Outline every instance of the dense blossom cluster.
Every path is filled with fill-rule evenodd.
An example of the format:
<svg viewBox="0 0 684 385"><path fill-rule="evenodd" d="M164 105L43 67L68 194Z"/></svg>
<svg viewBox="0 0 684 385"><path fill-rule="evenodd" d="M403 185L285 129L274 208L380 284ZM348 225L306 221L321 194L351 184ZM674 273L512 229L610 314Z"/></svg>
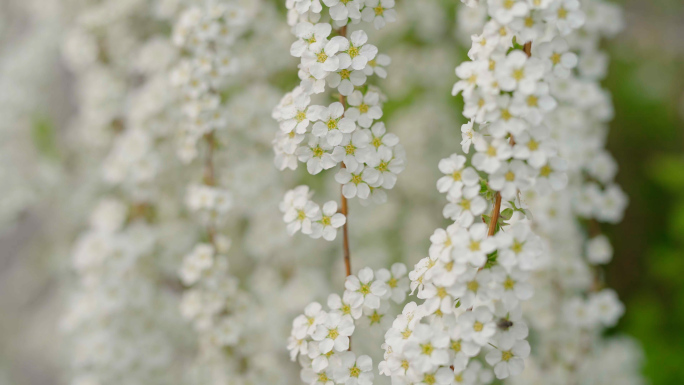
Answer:
<svg viewBox="0 0 684 385"><path fill-rule="evenodd" d="M275 163L279 169L296 169L299 162L306 163L307 171L313 175L340 165L334 179L341 185L344 199L358 198L363 202L383 203L387 199L385 191L394 187L399 173L405 169L405 153L396 135L386 132L385 124L381 122L383 97L379 89L367 83L368 77L375 75L382 78L386 76L385 66L390 62L389 57L378 53L377 47L368 43L368 35L362 28L347 34L347 27L364 21L372 22L377 30L395 19L394 0L343 1L327 0L324 8L319 1L288 1L289 21L298 40L291 45L291 56L301 58L298 75L302 82L292 92L287 94L273 112L273 116L279 123L280 129L274 141ZM329 240L335 239L334 229L344 224L344 217L338 217L337 224L327 223L334 207L329 202L324 208L309 200L308 192L301 187L290 192L281 206L288 224L291 234L301 228L303 233ZM327 105L312 104L314 98L326 91L326 84L340 99ZM327 229L325 233L310 229L311 215L313 220Z"/></svg>
<svg viewBox="0 0 684 385"><path fill-rule="evenodd" d="M361 269L357 275L351 275L346 278L344 292L341 298L338 294L330 294L327 302L328 310L323 310L321 303L313 302L306 306L304 313L295 318L288 344L291 360L298 360L302 367L301 378L307 384L326 384L331 383L369 385L373 383L374 374L371 357L365 355L357 356L351 351L350 341L357 325L385 330L391 321L389 313L391 300L396 303L404 303L409 287L406 265L398 263L391 266L391 270L380 269L375 272L368 267Z"/></svg>
<svg viewBox="0 0 684 385"><path fill-rule="evenodd" d="M164 139L173 128L174 113L166 109L171 88L165 74L176 54L169 41L159 35L165 20L134 1L123 6L118 0L84 4L75 10L75 22L67 33L62 48L64 59L75 76L76 99L79 103L78 113L72 120L70 130L82 150L78 160L95 165L94 175L88 175L100 195L86 228L78 238L71 259L78 278L68 311L62 323L74 343L72 358L74 383L101 384L122 382L163 383L178 375L178 371L165 370L177 359L174 348L184 329L180 319L172 316L177 306L176 298L161 283L167 279L163 258L165 247L174 247L172 242L162 245L164 229L159 220L160 205L173 190L160 189L170 164L161 160L172 154ZM139 24L159 22L155 28L138 28ZM134 80L138 86L134 88L125 86ZM141 21L133 27L134 17Z"/></svg>
<svg viewBox="0 0 684 385"><path fill-rule="evenodd" d="M577 63L577 55L568 52L565 37L583 24L585 17L577 1L556 0L540 2L490 0L485 2L468 1L468 6L479 7L489 17L479 33L472 35L472 46L468 54L471 60L458 66L455 73L460 79L453 88L453 95L462 93L465 104L463 116L471 120L462 126L462 149L468 155L474 147L472 156L453 155L441 161L438 168L445 174L437 183L439 191L447 194L448 203L442 213L455 222L445 229L437 229L432 237L429 256L420 261L409 275L412 288L424 302L408 314L400 315L386 335L385 360L381 364L382 373L392 377L394 383L490 383L494 378L503 379L521 374L531 349L527 341L528 327L522 313L521 302L532 297L534 291L529 281L530 273L539 268L545 249L542 239L532 231L532 213L521 194L546 194L563 189L567 184L567 162L559 155L558 146L552 134L550 115L559 104L551 90ZM482 359L493 368L493 374L481 364Z"/></svg>

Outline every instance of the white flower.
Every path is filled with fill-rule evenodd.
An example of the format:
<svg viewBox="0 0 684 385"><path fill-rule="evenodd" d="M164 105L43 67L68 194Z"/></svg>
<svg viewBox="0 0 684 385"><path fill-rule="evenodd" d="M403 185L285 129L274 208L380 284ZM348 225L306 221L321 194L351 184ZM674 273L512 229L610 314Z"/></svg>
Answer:
<svg viewBox="0 0 684 385"><path fill-rule="evenodd" d="M340 52L338 56L340 59L340 68L349 68L361 71L365 69L369 61L374 60L379 50L374 45L366 44L369 38L364 30L357 30L352 33L349 40L347 40L343 43L340 43Z"/></svg>
<svg viewBox="0 0 684 385"><path fill-rule="evenodd" d="M334 148L332 155L333 159L337 162L344 162L345 166L351 169L355 169L367 159L370 141L369 131L361 129L356 131L352 134L344 134L342 141L339 145Z"/></svg>
<svg viewBox="0 0 684 385"><path fill-rule="evenodd" d="M285 133L289 133L293 131L297 134L305 134L311 121L318 119L315 113L317 109L313 107L309 107L310 101L310 97L305 94L300 94L294 100L293 104L285 107L281 109L281 117L280 128Z"/></svg>
<svg viewBox="0 0 684 385"><path fill-rule="evenodd" d="M318 80L323 79L331 72L336 72L339 68L339 59L336 54L339 50L339 41L335 40L325 41L317 42L311 45L309 50L304 51L302 55L302 65L307 68L313 77Z"/></svg>
<svg viewBox="0 0 684 385"><path fill-rule="evenodd" d="M371 149L374 149L376 153L385 149L389 150L393 147L397 146L399 142L399 138L394 134L390 133L386 133L386 128L384 122L377 122L371 127L371 132L372 136L371 143L372 145Z"/></svg>
<svg viewBox="0 0 684 385"><path fill-rule="evenodd" d="M358 20L361 18L360 8L362 7L362 0L323 0L324 4L330 8L329 12L332 19L336 21L338 26L342 26L347 24L347 19Z"/></svg>
<svg viewBox="0 0 684 385"><path fill-rule="evenodd" d="M437 190L442 193L448 192L457 198L462 193L462 189L467 186L468 187L476 185L479 181L479 177L476 171L471 167L465 167L466 159L464 156L453 154L448 158L441 159L438 165L439 169L445 176L440 178L437 182Z"/></svg>
<svg viewBox="0 0 684 385"><path fill-rule="evenodd" d="M352 118L346 116L344 108L342 104L338 102L334 102L328 106L330 107L319 109L321 110L317 112L319 121L316 122L313 127L312 133L317 137L325 138L327 142L330 146L336 146L340 144L343 138L343 133L352 133L356 127Z"/></svg>
<svg viewBox="0 0 684 385"><path fill-rule="evenodd" d="M367 91L365 95L360 91L355 91L348 97L347 101L350 106L345 114L345 116L357 122L362 128L369 128L373 122L373 121L381 118L383 114L380 104L380 96L377 92Z"/></svg>
<svg viewBox="0 0 684 385"><path fill-rule="evenodd" d="M524 268L532 266L539 255L541 254L542 250L539 238L533 234L528 225L521 223L516 223L510 227L508 231L501 232L497 233L495 237L498 247L498 251L497 262L509 271L514 266L519 265Z"/></svg>
<svg viewBox="0 0 684 385"><path fill-rule="evenodd" d="M526 15L528 11L528 5L525 0L487 0L488 10L489 8L489 14L493 16L500 24L508 24L516 17L521 17Z"/></svg>
<svg viewBox="0 0 684 385"><path fill-rule="evenodd" d="M362 315L363 297L354 295L354 292L345 291L342 298L337 294L333 293L328 298L328 306L332 311L336 311L340 313L344 316L350 316L354 319L359 319Z"/></svg>
<svg viewBox="0 0 684 385"><path fill-rule="evenodd" d="M528 357L530 353L530 346L528 342L523 340L524 341L518 341L512 344L501 344L497 350L490 351L486 356L486 362L493 366L495 374L498 379L504 379L510 376L516 376L523 372L524 366L524 359Z"/></svg>
<svg viewBox="0 0 684 385"><path fill-rule="evenodd" d="M356 169L352 170L346 168L342 168L336 173L335 178L337 182L343 185L342 192L345 197L349 199L353 198L357 196L362 199L366 199L370 194L370 186L376 187L376 183L380 177L379 173L376 169L359 164Z"/></svg>
<svg viewBox="0 0 684 385"><path fill-rule="evenodd" d="M480 187L477 185L472 187L464 189L462 195L459 197L450 195L447 195L449 202L443 209L443 214L445 218L449 218L457 222L462 226L467 227L473 223L474 218L483 214L487 207L487 201L479 195Z"/></svg>
<svg viewBox="0 0 684 385"><path fill-rule="evenodd" d="M383 282L387 285L388 289L387 295L395 302L399 304L404 302L407 293L409 289L409 281L406 275L407 273L407 267L402 263L395 263L391 266L391 270L381 269L376 272L376 279Z"/></svg>
<svg viewBox="0 0 684 385"><path fill-rule="evenodd" d="M616 291L609 289L605 289L597 293L591 294L588 300L588 305L601 323L607 327L611 327L615 325L619 319L624 313L624 305L619 301Z"/></svg>
<svg viewBox="0 0 684 385"><path fill-rule="evenodd" d="M384 28L387 22L392 22L396 21L396 12L393 8L395 4L395 0L365 0L365 7L362 12L362 20L366 22L373 22L374 27L378 30Z"/></svg>
<svg viewBox="0 0 684 385"><path fill-rule="evenodd" d="M495 266L492 270L492 280L494 283L493 295L500 298L503 305L508 309L513 309L519 305L519 301L523 301L531 298L533 294L533 290L532 285L527 282L528 273L513 268L509 273L499 266Z"/></svg>
<svg viewBox="0 0 684 385"><path fill-rule="evenodd" d="M315 219L311 226L311 237L315 239L322 237L326 240L331 241L336 239L337 229L346 223L346 217L342 214L337 212L337 203L334 201L329 201L323 205L322 214L319 214L319 218Z"/></svg>
<svg viewBox="0 0 684 385"><path fill-rule="evenodd" d="M351 336L354 330L354 323L350 318L344 317L337 313L329 313L324 323L317 326L315 331L312 336L313 340L319 342L319 348L321 353L324 354L334 350L338 352L346 351L349 346L349 336Z"/></svg>
<svg viewBox="0 0 684 385"><path fill-rule="evenodd" d="M503 199L506 200L513 200L519 191L525 191L531 187L531 181L529 177L529 167L523 162L519 160L514 160L509 163L503 163L496 172L491 175L489 179L489 186L494 190L500 192Z"/></svg>
<svg viewBox="0 0 684 385"><path fill-rule="evenodd" d="M562 158L556 157L552 157L542 167L538 169L538 174L535 179L535 188L540 194L545 195L553 191L559 191L565 188L568 182L568 177L566 172L567 168L567 162Z"/></svg>
<svg viewBox="0 0 684 385"><path fill-rule="evenodd" d="M297 24L295 28L295 35L300 39L293 43L290 49L291 55L295 57L301 57L304 53L313 44L319 42L326 41L332 30L332 26L327 23L321 23L313 24L305 21Z"/></svg>
<svg viewBox="0 0 684 385"><path fill-rule="evenodd" d="M383 79L386 78L387 74L385 68L391 64L391 58L387 55L383 54L379 54L375 59L369 60L366 66L363 71L367 76L371 76L374 74Z"/></svg>
<svg viewBox="0 0 684 385"><path fill-rule="evenodd" d="M328 84L331 88L337 88L341 95L348 96L354 92L355 87L359 87L365 84L367 80L367 77L364 71L344 69L339 70L339 71L329 74L326 79Z"/></svg>
<svg viewBox="0 0 684 385"><path fill-rule="evenodd" d="M577 0L557 0L550 4L548 9L544 11L544 15L545 19L548 23L555 24L562 36L568 35L572 30L580 28L584 24L585 18L585 14L580 9L580 2Z"/></svg>
<svg viewBox="0 0 684 385"><path fill-rule="evenodd" d="M353 352L344 352L339 355L340 362L338 368L334 370L334 378L336 383L347 385L372 385L374 375L372 371L372 359L366 355L359 356L358 359Z"/></svg>
<svg viewBox="0 0 684 385"><path fill-rule="evenodd" d="M345 289L353 292L355 297L362 297L364 300L364 306L372 309L376 309L380 307L380 299L387 294L388 288L386 284L380 280L373 280L374 276L372 269L367 267L360 270L358 274L358 277L354 275L348 276L345 282Z"/></svg>
<svg viewBox="0 0 684 385"><path fill-rule="evenodd" d="M515 137L515 145L513 149L513 158L526 160L529 165L535 168L540 168L546 164L549 158L555 155L555 147L553 142L548 139L548 129L542 126L536 127L520 134Z"/></svg>
<svg viewBox="0 0 684 385"><path fill-rule="evenodd" d="M481 346L486 345L494 335L496 331L496 326L492 319L493 316L490 310L483 306L479 306L471 311L462 314L458 319L462 334L462 339L468 341L472 341Z"/></svg>
<svg viewBox="0 0 684 385"><path fill-rule="evenodd" d="M310 174L315 175L319 173L324 169L329 169L335 166L337 163L333 158L331 153L332 147L324 138L319 138L315 136L311 135L307 146L300 146L296 151L299 161L307 163L307 170Z"/></svg>
<svg viewBox="0 0 684 385"><path fill-rule="evenodd" d="M594 237L587 241L586 250L587 248L587 258L590 263L595 264L604 264L608 263L612 259L613 253L613 249L608 238L604 235L599 235Z"/></svg>
<svg viewBox="0 0 684 385"><path fill-rule="evenodd" d="M309 200L309 191L308 186L300 186L286 193L283 201L280 205L280 209L284 214L283 220L288 224L287 229L291 236L301 229L303 234L310 234L312 230L312 221L319 215L320 209L318 205Z"/></svg>
<svg viewBox="0 0 684 385"><path fill-rule="evenodd" d="M571 70L577 66L578 60L577 55L574 53L569 51L569 46L566 40L561 37L555 37L552 41L539 44L535 49L538 56L544 60L544 64L548 71L552 71L554 75L560 78L566 78L570 76Z"/></svg>
<svg viewBox="0 0 684 385"><path fill-rule="evenodd" d="M413 331L411 338L407 343L403 349L404 353L409 360L414 361L417 369L422 373L428 372L448 363L449 357L447 347L450 340L448 335L425 324L418 324Z"/></svg>
<svg viewBox="0 0 684 385"><path fill-rule="evenodd" d="M519 50L514 50L508 54L503 62L497 64L495 72L496 77L502 90L507 91L514 91L516 89L525 94L530 94L535 91L537 81L543 77L544 73L543 63L537 58L528 58L524 52Z"/></svg>
<svg viewBox="0 0 684 385"><path fill-rule="evenodd" d="M475 223L468 229L460 229L456 234L455 245L456 243L455 260L463 264L467 262L476 267L483 267L487 260L487 255L496 249L496 243L493 238L488 237L488 226L483 223Z"/></svg>
<svg viewBox="0 0 684 385"><path fill-rule="evenodd" d="M507 141L500 139L495 139L490 143L484 140L480 141L475 141L475 148L478 152L473 155L472 162L473 166L477 169L492 174L501 167L502 162L510 158L512 154L511 148Z"/></svg>
<svg viewBox="0 0 684 385"><path fill-rule="evenodd" d="M304 314L300 315L293 320L292 335L298 339L302 339L308 336L312 336L318 326L323 324L327 318L328 314L322 310L322 306L317 302L312 302L305 307Z"/></svg>
<svg viewBox="0 0 684 385"><path fill-rule="evenodd" d="M476 87L490 81L489 64L486 60L479 60L477 61L468 61L464 62L457 67L456 68L456 74L461 80L456 83L455 84L452 90L452 95L455 96L462 91L465 98L470 97Z"/></svg>

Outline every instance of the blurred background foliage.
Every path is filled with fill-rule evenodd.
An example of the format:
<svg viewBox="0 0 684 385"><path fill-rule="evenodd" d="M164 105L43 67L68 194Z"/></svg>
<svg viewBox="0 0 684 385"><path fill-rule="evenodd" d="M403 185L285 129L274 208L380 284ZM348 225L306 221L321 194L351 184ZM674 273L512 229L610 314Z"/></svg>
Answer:
<svg viewBox="0 0 684 385"><path fill-rule="evenodd" d="M617 179L630 197L630 204L623 221L619 225L605 227L615 246L615 258L608 269L607 283L618 291L628 310L617 329L639 339L645 352L645 374L652 384L680 384L684 378L682 351L684 344L684 239L684 38L684 2L680 0L622 0L626 20L625 29L620 36L606 46L611 56L611 64L605 86L613 93L616 115L611 127L608 146L621 168Z"/></svg>

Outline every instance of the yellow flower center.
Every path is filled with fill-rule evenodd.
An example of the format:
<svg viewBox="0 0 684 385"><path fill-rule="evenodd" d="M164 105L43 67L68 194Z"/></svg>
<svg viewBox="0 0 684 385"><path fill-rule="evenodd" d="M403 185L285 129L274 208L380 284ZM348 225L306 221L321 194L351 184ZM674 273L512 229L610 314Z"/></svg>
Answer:
<svg viewBox="0 0 684 385"><path fill-rule="evenodd" d="M568 15L568 11L563 7L560 7L558 10L557 14L559 19L566 19Z"/></svg>
<svg viewBox="0 0 684 385"><path fill-rule="evenodd" d="M527 105L530 107L537 107L538 105L538 99L536 96L532 95L529 95L527 99Z"/></svg>
<svg viewBox="0 0 684 385"><path fill-rule="evenodd" d="M371 293L370 287L368 284L364 284L363 286L362 284L358 291L365 296L370 293Z"/></svg>
<svg viewBox="0 0 684 385"><path fill-rule="evenodd" d="M375 312L369 317L371 325L380 323L383 316L383 315L377 313L377 311L373 311Z"/></svg>
<svg viewBox="0 0 684 385"><path fill-rule="evenodd" d="M493 157L497 155L497 149L493 146L490 145L487 150L487 152L486 152L488 156Z"/></svg>
<svg viewBox="0 0 684 385"><path fill-rule="evenodd" d="M369 106L365 104L362 103L358 108L359 108L360 113L367 113L369 109Z"/></svg>
<svg viewBox="0 0 684 385"><path fill-rule="evenodd" d="M355 152L355 145L354 147L351 143L345 146L345 153L348 155L353 155Z"/></svg>
<svg viewBox="0 0 684 385"><path fill-rule="evenodd" d="M328 58L327 54L324 52L320 52L322 53L317 54L317 61L320 63L324 63Z"/></svg>
<svg viewBox="0 0 684 385"><path fill-rule="evenodd" d="M300 111L296 114L295 119L298 121L296 122L301 122L306 119L306 113L304 111Z"/></svg>
<svg viewBox="0 0 684 385"><path fill-rule="evenodd" d="M339 336L339 332L338 332L337 328L333 328L335 329L330 329L327 337L333 340L334 340Z"/></svg>
<svg viewBox="0 0 684 385"><path fill-rule="evenodd" d="M362 182L362 176L360 175L352 175L351 182L357 185Z"/></svg>
<svg viewBox="0 0 684 385"><path fill-rule="evenodd" d="M461 351L461 340L456 340L458 341L452 341L451 345L451 349L455 352L457 353Z"/></svg>
<svg viewBox="0 0 684 385"><path fill-rule="evenodd" d="M473 324L473 330L477 332L479 332L483 330L483 326L484 326L481 322L477 321Z"/></svg>
<svg viewBox="0 0 684 385"><path fill-rule="evenodd" d="M510 120L512 117L512 115L508 109L502 109L501 114L501 118L506 121Z"/></svg>
<svg viewBox="0 0 684 385"><path fill-rule="evenodd" d="M387 172L388 170L388 163L385 161L381 161L379 165L375 168L379 171L382 172Z"/></svg>
<svg viewBox="0 0 684 385"><path fill-rule="evenodd" d="M503 285L506 290L513 290L515 286L515 281L509 277L505 280Z"/></svg>
<svg viewBox="0 0 684 385"><path fill-rule="evenodd" d="M471 206L471 203L469 199L463 198L460 202L459 204L462 208L464 210L469 210Z"/></svg>
<svg viewBox="0 0 684 385"><path fill-rule="evenodd" d="M503 352L502 353L502 360L507 362L508 361L515 356L514 355L511 351L505 351Z"/></svg>
<svg viewBox="0 0 684 385"><path fill-rule="evenodd" d="M397 279L393 277L387 281L387 285L391 288L396 288L398 284L398 280Z"/></svg>
<svg viewBox="0 0 684 385"><path fill-rule="evenodd" d="M511 245L511 250L515 252L517 254L521 252L522 252L524 244L516 240L514 240L512 247Z"/></svg>
<svg viewBox="0 0 684 385"><path fill-rule="evenodd" d="M556 65L560 63L561 59L561 54L557 53L554 52L551 56L551 60L554 65Z"/></svg>
<svg viewBox="0 0 684 385"><path fill-rule="evenodd" d="M329 380L325 372L318 374L318 382L324 383L324 384L328 382Z"/></svg>
<svg viewBox="0 0 684 385"><path fill-rule="evenodd" d="M529 28L533 27L534 25L534 21L532 17L526 17L525 20L525 26Z"/></svg>
<svg viewBox="0 0 684 385"><path fill-rule="evenodd" d="M514 69L512 73L512 77L517 81L518 81L522 80L525 76L524 70L522 69Z"/></svg>
<svg viewBox="0 0 684 385"><path fill-rule="evenodd" d="M350 71L346 69L344 69L340 71L340 75L341 79L345 80L350 78Z"/></svg>
<svg viewBox="0 0 684 385"><path fill-rule="evenodd" d="M331 218L327 216L323 216L322 220L321 218L321 223L325 226L330 226L331 224Z"/></svg>
<svg viewBox="0 0 684 385"><path fill-rule="evenodd" d="M508 171L505 175L505 180L509 182L511 182L515 180L515 175L512 171Z"/></svg>
<svg viewBox="0 0 684 385"><path fill-rule="evenodd" d="M436 383L436 380L434 375L429 373L424 375L423 382L424 383L427 385L432 385Z"/></svg>
<svg viewBox="0 0 684 385"><path fill-rule="evenodd" d="M353 59L359 55L359 50L357 47L351 46L348 51L349 56Z"/></svg>
<svg viewBox="0 0 684 385"><path fill-rule="evenodd" d="M319 158L323 156L324 154L324 150L319 146L317 146L317 147L313 149L313 157Z"/></svg>
<svg viewBox="0 0 684 385"><path fill-rule="evenodd" d="M544 177L547 177L551 174L552 170L548 165L546 165L542 167L540 171L540 175Z"/></svg>
<svg viewBox="0 0 684 385"><path fill-rule="evenodd" d="M452 175L454 181L461 181L462 177L461 172L459 171L454 171Z"/></svg>
<svg viewBox="0 0 684 385"><path fill-rule="evenodd" d="M439 298L443 298L447 296L447 292L445 288L443 287L439 287L437 290L437 295Z"/></svg>
<svg viewBox="0 0 684 385"><path fill-rule="evenodd" d="M510 9L514 6L515 2L514 0L504 0L503 5L504 8L506 9Z"/></svg>
<svg viewBox="0 0 684 385"><path fill-rule="evenodd" d="M372 144L376 149L379 148L382 144L382 139L380 137L376 137L372 139Z"/></svg>
<svg viewBox="0 0 684 385"><path fill-rule="evenodd" d="M383 15L384 11L383 7L381 6L377 6L374 10L376 16L379 16Z"/></svg>
<svg viewBox="0 0 684 385"><path fill-rule="evenodd" d="M326 124L329 130L332 130L337 128L337 120L334 119L330 119Z"/></svg>
<svg viewBox="0 0 684 385"><path fill-rule="evenodd" d="M479 251L480 249L480 242L474 240L470 242L469 249L472 251Z"/></svg>
<svg viewBox="0 0 684 385"><path fill-rule="evenodd" d="M467 289L471 291L476 292L479 288L479 283L475 280L474 280L467 283Z"/></svg>
<svg viewBox="0 0 684 385"><path fill-rule="evenodd" d="M422 354L427 355L431 355L434 349L430 342L426 344L422 344L420 345L421 347Z"/></svg>
<svg viewBox="0 0 684 385"><path fill-rule="evenodd" d="M359 368L355 366L351 368L350 369L350 377L359 377L359 376L361 372L360 368Z"/></svg>

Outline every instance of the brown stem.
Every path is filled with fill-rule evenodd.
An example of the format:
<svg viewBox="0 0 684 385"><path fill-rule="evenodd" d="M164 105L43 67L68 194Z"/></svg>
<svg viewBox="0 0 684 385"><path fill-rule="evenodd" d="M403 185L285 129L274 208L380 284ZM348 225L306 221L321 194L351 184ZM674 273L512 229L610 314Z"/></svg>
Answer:
<svg viewBox="0 0 684 385"><path fill-rule="evenodd" d="M496 194L494 207L490 217L490 221L488 235L493 236L496 231L496 227L498 220L500 216L501 202L502 198L498 191ZM528 57L532 56L531 55L531 51L532 45L531 41L524 44L523 50ZM514 137L511 134L510 139L510 144L512 147L515 143Z"/></svg>
<svg viewBox="0 0 684 385"><path fill-rule="evenodd" d="M346 276L351 276L351 270L350 249L349 245L348 224L348 211L349 213L347 198L341 193L341 212L345 217L346 220L343 226L343 250L344 260L346 271ZM347 31L347 26L339 28L338 35L346 37ZM340 94L339 97L339 101L342 105L346 111L346 97ZM346 169L346 165L342 163L341 167Z"/></svg>
<svg viewBox="0 0 684 385"><path fill-rule="evenodd" d="M489 227L488 236L493 236L496 231L496 227L498 220L500 216L501 203L502 199L500 194L498 191L496 194L494 207L491 214Z"/></svg>
<svg viewBox="0 0 684 385"><path fill-rule="evenodd" d="M203 177L205 185L214 187L216 185L215 170L213 161L214 149L216 144L214 132L211 132L205 135L205 139L208 147L205 161L204 170L204 177ZM207 233L210 243L215 246L216 230L213 224L209 223L207 227Z"/></svg>

